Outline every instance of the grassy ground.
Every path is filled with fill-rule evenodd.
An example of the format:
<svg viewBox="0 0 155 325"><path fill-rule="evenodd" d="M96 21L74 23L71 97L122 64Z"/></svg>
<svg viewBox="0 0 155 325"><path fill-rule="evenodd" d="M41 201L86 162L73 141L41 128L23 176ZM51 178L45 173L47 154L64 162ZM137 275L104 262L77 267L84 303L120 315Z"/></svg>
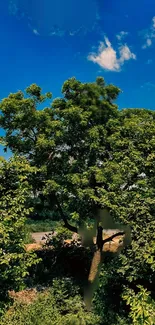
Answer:
<svg viewBox="0 0 155 325"><path fill-rule="evenodd" d="M49 219L41 220L36 220L28 219L26 225L27 230L32 233L33 232L40 232L51 231L53 227L55 230L59 224L59 222L58 221L54 221Z"/></svg>
<svg viewBox="0 0 155 325"><path fill-rule="evenodd" d="M48 232L52 230L53 228L56 229L58 227L59 223L58 221L53 221L49 219L43 220L36 220L28 219L26 223L25 230L25 244L30 244L34 243L34 241L31 235L31 233L38 232L43 232L47 231Z"/></svg>

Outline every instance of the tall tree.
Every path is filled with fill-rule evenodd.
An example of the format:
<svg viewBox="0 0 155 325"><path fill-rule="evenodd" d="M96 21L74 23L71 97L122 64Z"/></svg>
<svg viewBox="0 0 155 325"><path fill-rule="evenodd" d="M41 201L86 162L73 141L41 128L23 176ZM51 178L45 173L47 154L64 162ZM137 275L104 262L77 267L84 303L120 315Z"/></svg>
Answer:
<svg viewBox="0 0 155 325"><path fill-rule="evenodd" d="M31 177L31 184L42 192L44 196L48 197L52 204L57 206L61 217L64 221L64 225L74 231L85 222L96 217L96 208L108 208L115 221L131 226L132 234L132 244L124 249L116 260L117 270L111 271L112 277L111 284L115 275L121 291L125 286L136 291L137 285L143 285L146 289L151 291L151 298L155 299L155 293L152 288L155 281L155 230L155 189L154 185L155 179L155 112L143 109L125 109L120 112L114 103L121 90L116 87L106 84L103 78L99 77L94 83L82 83L74 78L67 80L62 87L63 97L53 101L50 107L41 110L37 109L44 99L51 97L50 93L42 96L40 87L32 84L26 91L26 95L21 92L11 94L1 102L0 107L1 112L0 123L6 132L5 140L6 144L13 152L26 157L31 165L38 167L38 172ZM118 303L123 304L116 284L116 294L119 298ZM76 227L71 225L71 221L76 223Z"/></svg>

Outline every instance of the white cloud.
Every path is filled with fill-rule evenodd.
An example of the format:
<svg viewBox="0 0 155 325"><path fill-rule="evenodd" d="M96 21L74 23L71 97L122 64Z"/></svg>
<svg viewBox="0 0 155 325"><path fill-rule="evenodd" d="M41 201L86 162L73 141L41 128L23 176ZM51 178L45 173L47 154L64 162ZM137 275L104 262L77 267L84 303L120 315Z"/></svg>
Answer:
<svg viewBox="0 0 155 325"><path fill-rule="evenodd" d="M129 47L126 45L124 45L119 48L120 58L120 62L125 63L123 62L131 59L135 59L134 60L136 59L136 55L130 51Z"/></svg>
<svg viewBox="0 0 155 325"><path fill-rule="evenodd" d="M39 35L39 31L38 33L37 29L33 29L33 33L36 35Z"/></svg>
<svg viewBox="0 0 155 325"><path fill-rule="evenodd" d="M116 38L120 41L129 34L127 33L129 32L122 31L116 35Z"/></svg>
<svg viewBox="0 0 155 325"><path fill-rule="evenodd" d="M111 44L108 38L106 36L104 39L104 42L100 42L100 47L99 45L98 53L90 53L88 56L88 60L92 61L92 62L96 63L101 67L106 70L111 71L119 71L121 70L121 66L123 65L125 61L127 61L131 59L136 59L136 55L130 51L129 47L126 45L122 45L122 46L118 48L118 54L114 49Z"/></svg>
<svg viewBox="0 0 155 325"><path fill-rule="evenodd" d="M152 45L152 40L148 38L146 42L148 47Z"/></svg>
<svg viewBox="0 0 155 325"><path fill-rule="evenodd" d="M152 19L152 22L150 28L146 29L148 30L142 31L142 34L144 34L145 43L142 45L142 49L145 49L151 46L152 45L152 41L155 37L155 15Z"/></svg>
<svg viewBox="0 0 155 325"><path fill-rule="evenodd" d="M151 46L152 45L152 41L151 38L147 38L145 44L141 47L144 49L145 49Z"/></svg>
<svg viewBox="0 0 155 325"><path fill-rule="evenodd" d="M155 28L155 15L152 19L153 24L153 28Z"/></svg>

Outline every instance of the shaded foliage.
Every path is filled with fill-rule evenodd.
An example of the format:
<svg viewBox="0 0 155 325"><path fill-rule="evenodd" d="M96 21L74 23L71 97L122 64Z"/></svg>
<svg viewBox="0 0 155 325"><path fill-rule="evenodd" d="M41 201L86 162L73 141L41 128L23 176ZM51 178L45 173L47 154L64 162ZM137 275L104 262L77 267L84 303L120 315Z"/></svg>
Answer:
<svg viewBox="0 0 155 325"><path fill-rule="evenodd" d="M92 312L87 312L80 296L79 291L77 286L73 285L72 281L68 279L57 280L58 279L53 281L53 286L47 291L38 295L38 297L32 304L28 305L21 304L17 301L14 305L10 312L6 314L2 320L1 324L5 325L15 325L34 324L39 325L43 324L47 325L51 324L56 325L60 324L73 325L71 324L80 325L97 325L101 324L100 317L96 315Z"/></svg>
<svg viewBox="0 0 155 325"><path fill-rule="evenodd" d="M57 277L61 278L62 277L70 277L74 278L77 283L81 286L81 291L83 294L83 287L87 280L91 263L91 260L94 252L90 250L83 247L75 246L73 242L73 244L64 244L60 241L61 242L57 243L55 249L51 249L47 248L48 249L40 250L36 251L38 258L42 258L41 259L40 263L34 266L29 269L29 276L26 281L27 286L33 286L39 284L46 285L50 285L53 279Z"/></svg>

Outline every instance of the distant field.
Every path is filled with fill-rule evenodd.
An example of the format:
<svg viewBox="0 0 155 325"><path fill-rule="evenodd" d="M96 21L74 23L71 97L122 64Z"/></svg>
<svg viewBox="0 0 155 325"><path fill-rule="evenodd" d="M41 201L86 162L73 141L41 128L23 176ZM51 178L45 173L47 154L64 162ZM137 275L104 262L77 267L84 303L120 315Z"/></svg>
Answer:
<svg viewBox="0 0 155 325"><path fill-rule="evenodd" d="M51 219L40 220L36 220L28 219L26 223L26 228L30 233L35 232L41 232L50 231L53 229L51 228L56 228L60 223L61 222L50 220Z"/></svg>
<svg viewBox="0 0 155 325"><path fill-rule="evenodd" d="M34 243L34 240L31 235L32 233L43 232L49 232L53 230L51 229L56 229L60 224L60 222L49 220L51 219L41 220L36 220L28 219L26 223L25 230L25 244L30 244Z"/></svg>
<svg viewBox="0 0 155 325"><path fill-rule="evenodd" d="M42 220L36 220L28 219L26 223L26 230L25 228L26 234L25 243L27 246L27 250L35 248L33 249L38 248L38 245L42 244L46 241L44 240L42 240L42 238L45 234L45 232L48 233L52 231L52 229L56 230L58 228L63 225L61 223L61 222L48 219ZM109 250L117 249L118 245L118 241L119 241L121 237L117 237L112 243L106 243L104 246L104 250ZM118 231L120 230L118 229L105 229L107 230L103 230L103 237L104 239ZM96 241L94 237L94 239L94 244Z"/></svg>
<svg viewBox="0 0 155 325"><path fill-rule="evenodd" d="M26 243L26 250L33 250L42 249L46 241L46 233L48 236L49 232L33 232L32 234L31 232L32 240L32 241L28 243ZM109 251L114 252L118 251L119 248L122 247L123 243L123 237L125 237L121 235L113 239L113 241L105 243L103 249L103 251ZM109 229L108 231L103 233L103 239L105 239L107 238L114 233L116 232ZM71 243L71 239L66 239L68 240L64 240L64 243L70 244ZM93 240L94 244L96 244L96 237L94 237ZM80 237L76 235L78 234L73 234L72 240L74 236Z"/></svg>

